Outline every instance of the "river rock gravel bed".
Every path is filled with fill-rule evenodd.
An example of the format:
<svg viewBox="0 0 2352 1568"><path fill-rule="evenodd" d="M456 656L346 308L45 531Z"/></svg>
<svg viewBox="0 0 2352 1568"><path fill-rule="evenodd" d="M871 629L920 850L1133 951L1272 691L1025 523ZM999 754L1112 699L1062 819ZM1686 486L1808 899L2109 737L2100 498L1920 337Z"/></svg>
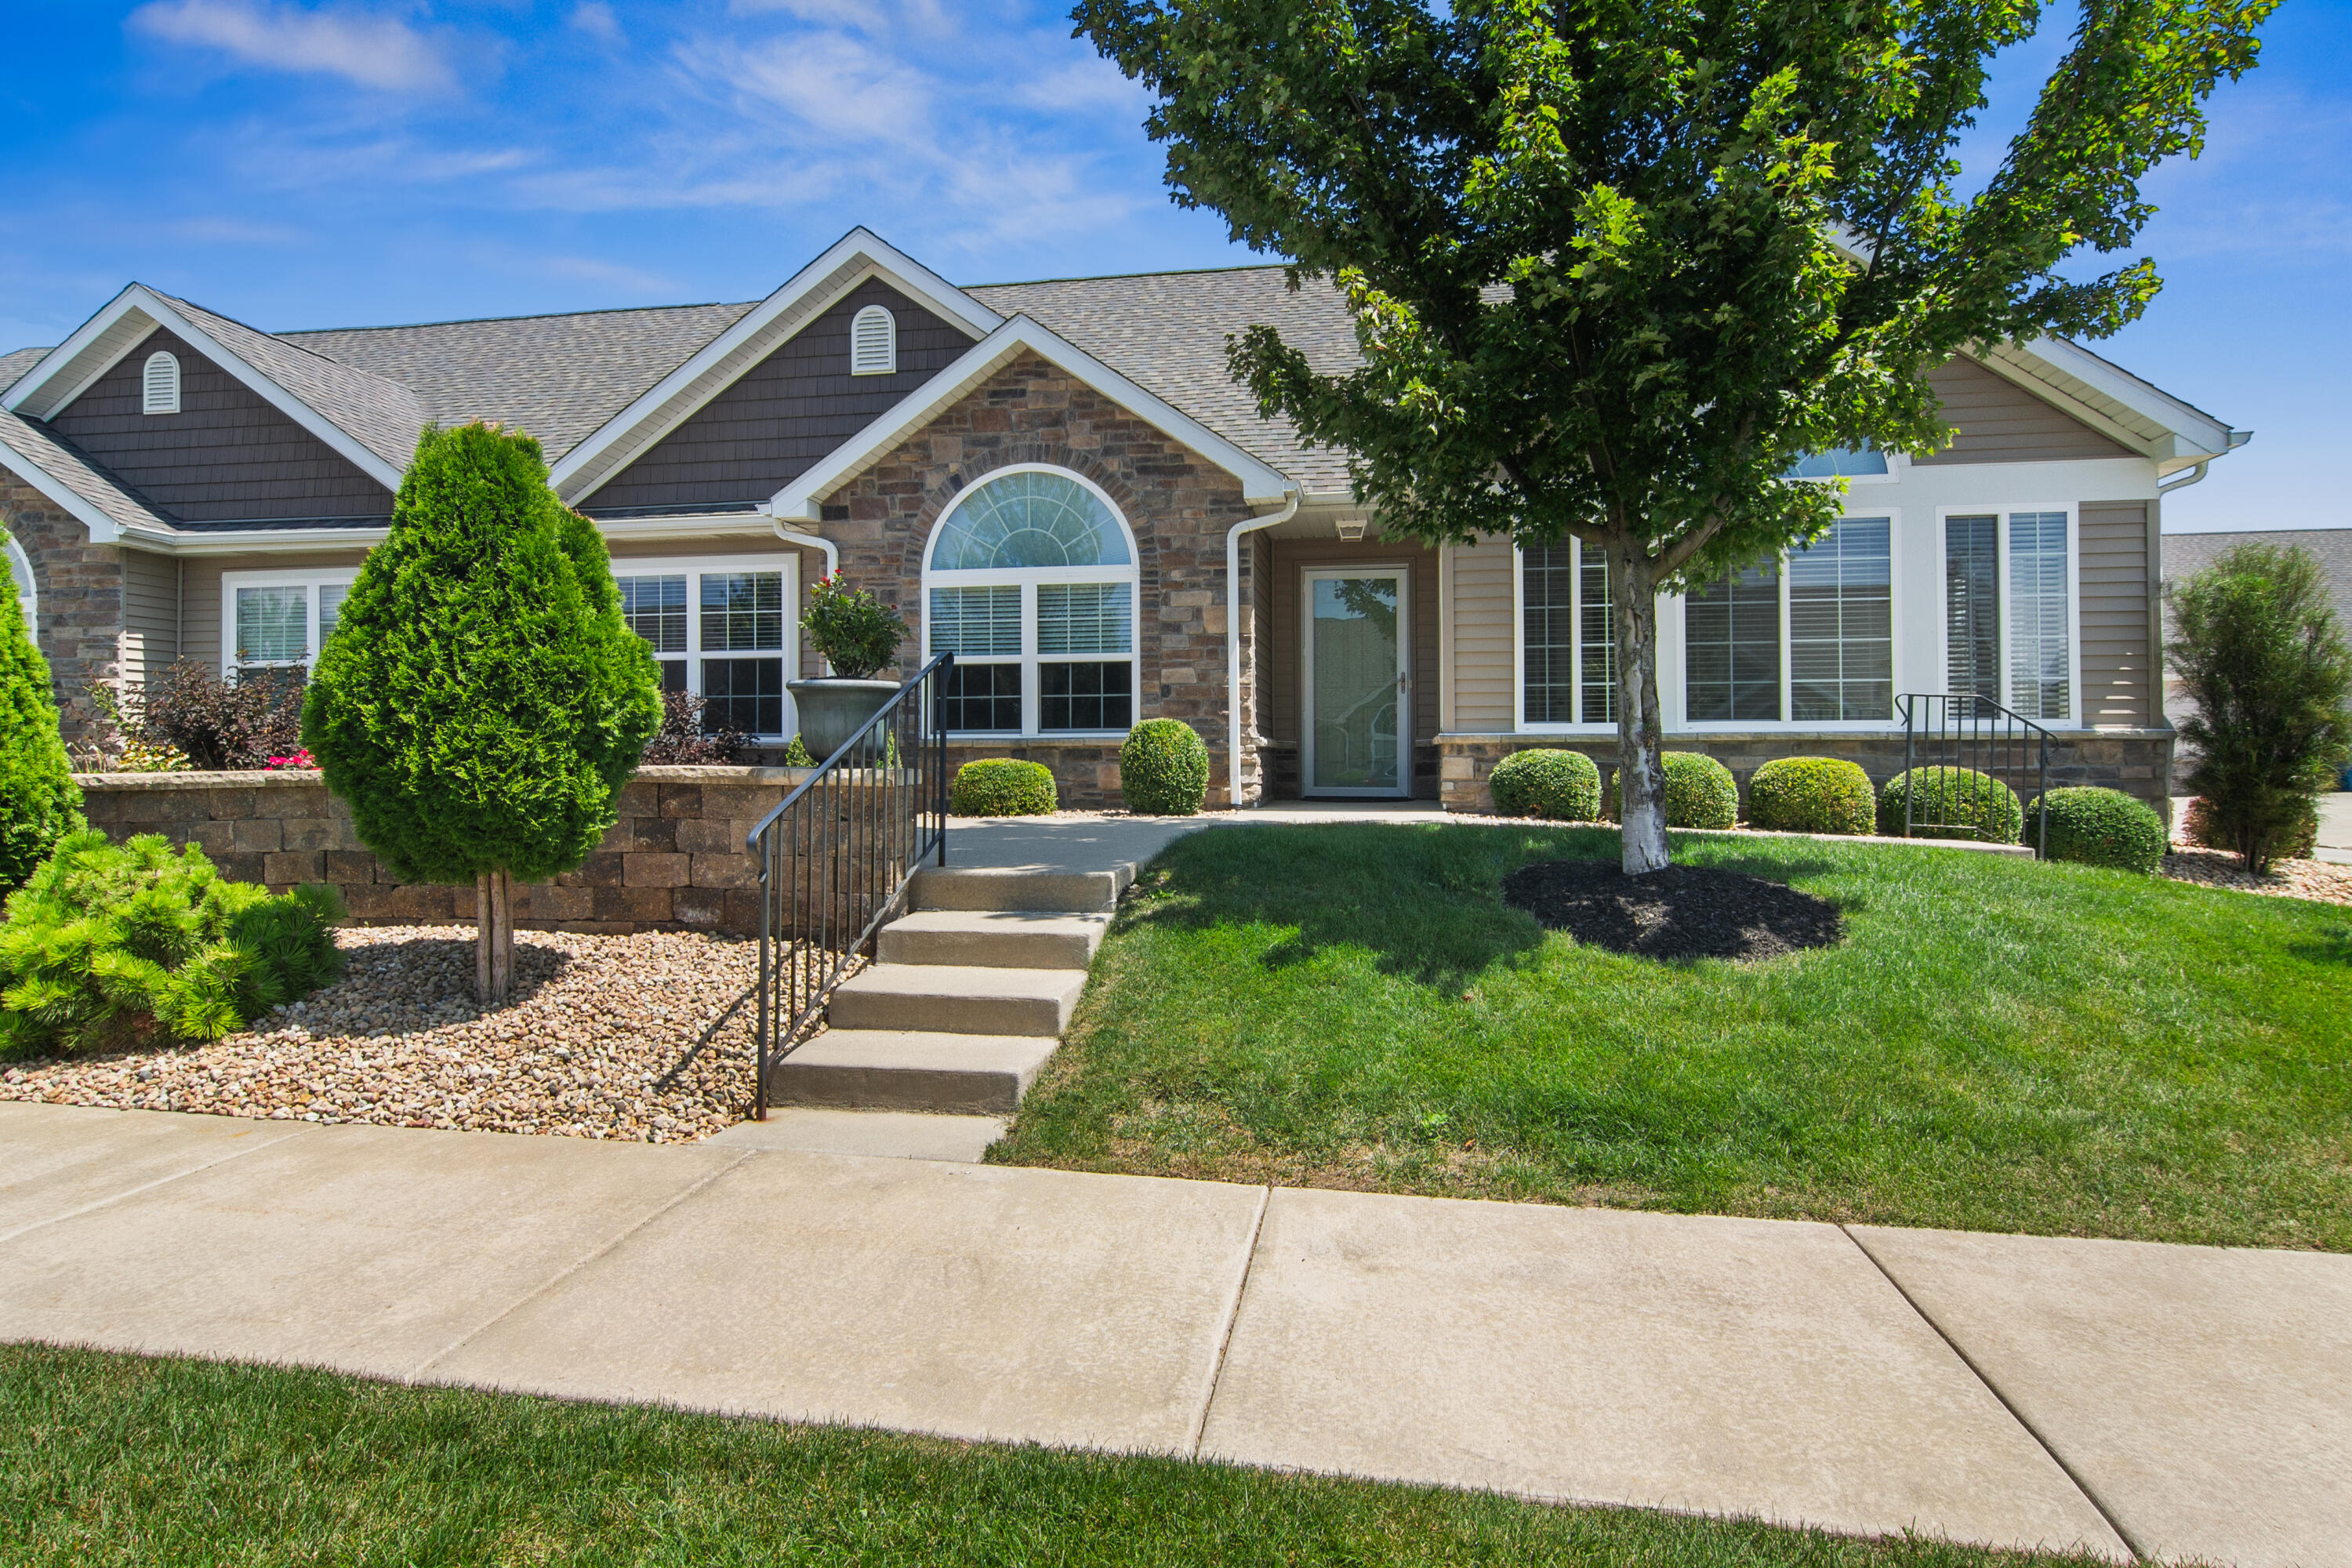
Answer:
<svg viewBox="0 0 2352 1568"><path fill-rule="evenodd" d="M485 1014L473 998L474 934L471 926L341 927L335 934L349 961L344 977L244 1033L205 1045L12 1064L0 1073L0 1100L302 1120L671 1142L698 1140L743 1119L749 1110L757 942L693 933L651 932L625 936L518 931L514 1000ZM700 1040L702 1047L667 1089L658 1083Z"/></svg>
<svg viewBox="0 0 2352 1568"><path fill-rule="evenodd" d="M2297 898L2352 907L2352 868L2307 858L2275 860L2268 876L2257 877L2247 872L2236 854L2175 843L2164 858L2162 871L2168 878L2253 893Z"/></svg>

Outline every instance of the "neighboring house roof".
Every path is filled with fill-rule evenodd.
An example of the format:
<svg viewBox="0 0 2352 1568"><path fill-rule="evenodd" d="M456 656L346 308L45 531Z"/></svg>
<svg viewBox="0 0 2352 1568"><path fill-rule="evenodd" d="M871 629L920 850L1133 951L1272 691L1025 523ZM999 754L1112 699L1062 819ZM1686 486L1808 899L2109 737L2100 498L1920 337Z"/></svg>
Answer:
<svg viewBox="0 0 2352 1568"><path fill-rule="evenodd" d="M0 393L4 393L12 384L28 371L51 351L47 348L26 348L0 354Z"/></svg>
<svg viewBox="0 0 2352 1568"><path fill-rule="evenodd" d="M168 541L177 531L172 522L153 510L73 447L38 423L11 412L0 411L0 461L89 529L92 542L116 542L125 532Z"/></svg>
<svg viewBox="0 0 2352 1568"><path fill-rule="evenodd" d="M2238 545L2250 543L2302 549L2315 557L2329 579L2339 623L2347 637L2352 637L2352 528L2161 534L2161 574L2168 584L2210 566L2222 552Z"/></svg>

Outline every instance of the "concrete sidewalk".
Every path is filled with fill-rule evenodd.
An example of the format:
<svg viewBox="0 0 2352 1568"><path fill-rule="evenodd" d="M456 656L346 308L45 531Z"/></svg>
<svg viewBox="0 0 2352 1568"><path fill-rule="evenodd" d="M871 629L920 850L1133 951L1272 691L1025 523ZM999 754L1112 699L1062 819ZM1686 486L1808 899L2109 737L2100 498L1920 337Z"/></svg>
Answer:
<svg viewBox="0 0 2352 1568"><path fill-rule="evenodd" d="M2352 1563L2352 1258L1566 1209L701 1146L657 1147L0 1103L0 1337L329 1367L378 1376L1052 1444L1182 1453L1241 1462L1959 1540L2263 1565Z"/></svg>

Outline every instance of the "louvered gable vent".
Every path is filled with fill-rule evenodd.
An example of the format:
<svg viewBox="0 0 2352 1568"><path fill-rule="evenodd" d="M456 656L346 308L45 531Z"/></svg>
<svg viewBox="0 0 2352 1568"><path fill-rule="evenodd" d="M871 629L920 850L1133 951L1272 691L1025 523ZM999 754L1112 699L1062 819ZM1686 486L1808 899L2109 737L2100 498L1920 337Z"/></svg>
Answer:
<svg viewBox="0 0 2352 1568"><path fill-rule="evenodd" d="M144 364L142 388L142 413L146 415L177 414L181 408L181 378L179 363L173 353L159 351L149 357Z"/></svg>
<svg viewBox="0 0 2352 1568"><path fill-rule="evenodd" d="M896 372L895 319L888 310L878 305L868 305L856 312L852 324L852 374L887 374Z"/></svg>

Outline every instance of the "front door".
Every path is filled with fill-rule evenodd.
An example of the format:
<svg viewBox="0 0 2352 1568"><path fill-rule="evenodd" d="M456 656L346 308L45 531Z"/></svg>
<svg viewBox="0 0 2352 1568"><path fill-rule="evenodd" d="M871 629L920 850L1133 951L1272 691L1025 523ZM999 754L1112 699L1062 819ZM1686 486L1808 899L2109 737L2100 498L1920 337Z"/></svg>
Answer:
<svg viewBox="0 0 2352 1568"><path fill-rule="evenodd" d="M1303 793L1309 795L1404 796L1411 795L1405 568L1313 569L1305 574Z"/></svg>

